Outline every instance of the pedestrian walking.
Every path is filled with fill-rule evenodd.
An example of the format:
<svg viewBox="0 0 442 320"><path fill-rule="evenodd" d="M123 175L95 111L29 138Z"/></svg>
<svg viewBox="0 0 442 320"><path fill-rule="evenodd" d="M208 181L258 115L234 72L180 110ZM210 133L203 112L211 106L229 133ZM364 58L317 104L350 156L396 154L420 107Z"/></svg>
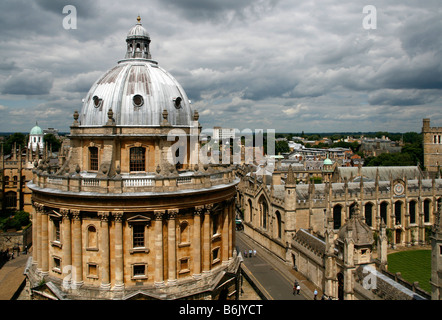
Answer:
<svg viewBox="0 0 442 320"><path fill-rule="evenodd" d="M314 300L317 300L317 296L318 292L315 288L314 293Z"/></svg>
<svg viewBox="0 0 442 320"><path fill-rule="evenodd" d="M252 249L250 249L249 252L249 257L252 257Z"/></svg>
<svg viewBox="0 0 442 320"><path fill-rule="evenodd" d="M298 284L296 288L298 296L300 293L301 288L299 284Z"/></svg>
<svg viewBox="0 0 442 320"><path fill-rule="evenodd" d="M297 292L297 288L299 285L298 281L296 279L293 286L293 294L294 296Z"/></svg>
<svg viewBox="0 0 442 320"><path fill-rule="evenodd" d="M253 253L254 257L256 257L256 250L254 248Z"/></svg>
<svg viewBox="0 0 442 320"><path fill-rule="evenodd" d="M247 250L244 250L244 257L247 258Z"/></svg>

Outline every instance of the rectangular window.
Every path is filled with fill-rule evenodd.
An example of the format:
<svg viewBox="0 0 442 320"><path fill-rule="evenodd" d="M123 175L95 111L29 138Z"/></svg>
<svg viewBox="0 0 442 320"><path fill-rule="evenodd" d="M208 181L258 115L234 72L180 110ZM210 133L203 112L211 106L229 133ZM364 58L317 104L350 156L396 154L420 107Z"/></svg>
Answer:
<svg viewBox="0 0 442 320"><path fill-rule="evenodd" d="M93 278L98 278L98 266L95 264L88 264L88 277Z"/></svg>
<svg viewBox="0 0 442 320"><path fill-rule="evenodd" d="M91 147L89 148L90 162L90 170L94 170L94 171L98 170L98 148L96 147Z"/></svg>
<svg viewBox="0 0 442 320"><path fill-rule="evenodd" d="M134 265L133 268L133 276L136 277L140 277L145 276L146 265Z"/></svg>
<svg viewBox="0 0 442 320"><path fill-rule="evenodd" d="M53 221L54 225L54 241L56 241L60 242L60 222L59 220L55 220Z"/></svg>
<svg viewBox="0 0 442 320"><path fill-rule="evenodd" d="M145 245L145 237L144 233L145 227L144 225L133 225L133 246L134 248L139 247L144 247Z"/></svg>
<svg viewBox="0 0 442 320"><path fill-rule="evenodd" d="M145 171L145 148L141 147L135 147L130 149L130 171Z"/></svg>

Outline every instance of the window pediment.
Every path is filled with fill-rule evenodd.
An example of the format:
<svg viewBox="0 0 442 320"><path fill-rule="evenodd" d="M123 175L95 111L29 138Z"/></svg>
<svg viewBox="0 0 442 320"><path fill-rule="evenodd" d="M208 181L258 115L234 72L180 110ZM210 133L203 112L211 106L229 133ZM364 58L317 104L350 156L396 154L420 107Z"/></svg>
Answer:
<svg viewBox="0 0 442 320"><path fill-rule="evenodd" d="M139 224L143 224L150 225L151 221L151 218L148 217L143 215L138 215L131 217L126 220L129 224L129 226L130 226L136 223Z"/></svg>

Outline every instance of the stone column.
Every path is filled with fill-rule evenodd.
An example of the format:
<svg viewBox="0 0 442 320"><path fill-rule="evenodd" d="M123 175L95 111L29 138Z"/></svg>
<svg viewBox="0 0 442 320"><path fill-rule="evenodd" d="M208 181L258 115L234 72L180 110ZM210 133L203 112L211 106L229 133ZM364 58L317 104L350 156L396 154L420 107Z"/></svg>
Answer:
<svg viewBox="0 0 442 320"><path fill-rule="evenodd" d="M113 212L112 214L115 220L115 283L114 290L124 290L124 271L123 248L123 212L119 211L117 212Z"/></svg>
<svg viewBox="0 0 442 320"><path fill-rule="evenodd" d="M83 284L83 280L82 245L81 217L80 210L71 210L73 222L73 228L72 232L73 238L73 247L72 251L73 268L72 272L73 278L71 287L75 289L81 287Z"/></svg>
<svg viewBox="0 0 442 320"><path fill-rule="evenodd" d="M203 273L207 273L210 272L211 262L211 234L210 225L211 211L214 205L210 204L205 206L204 218L203 227L203 260L202 264L203 268Z"/></svg>
<svg viewBox="0 0 442 320"><path fill-rule="evenodd" d="M100 270L101 278L101 289L108 290L111 288L110 279L110 259L109 236L109 222L108 224L109 216L109 212L103 211L99 211L98 215L101 219L101 242L100 246L101 254L101 266Z"/></svg>
<svg viewBox="0 0 442 320"><path fill-rule="evenodd" d="M168 284L172 285L177 283L177 271L176 248L176 217L179 211L177 208L172 210L168 210L168 265L169 263L168 272Z"/></svg>
<svg viewBox="0 0 442 320"><path fill-rule="evenodd" d="M163 228L162 223L163 217L165 213L165 210L154 210L155 220L155 226L154 230L155 234L155 273L154 282L157 287L164 286L164 269L163 265L164 261L163 244Z"/></svg>
<svg viewBox="0 0 442 320"><path fill-rule="evenodd" d="M68 209L60 209L60 213L62 214L62 231L61 235L62 239L62 250L63 254L62 263L63 269L62 267L63 277L63 288L70 288L72 275L71 272L73 272L72 267L72 255L71 232L71 223ZM71 276L68 275L71 274Z"/></svg>
<svg viewBox="0 0 442 320"><path fill-rule="evenodd" d="M39 208L38 207L38 203L33 203L32 224L32 243L33 247L32 252L32 263L35 265L39 264L38 263L38 234L39 234L37 230L38 224L38 212Z"/></svg>
<svg viewBox="0 0 442 320"><path fill-rule="evenodd" d="M198 280L201 276L201 216L204 211L204 206L195 206L194 216L193 231L194 231L193 236L193 243L192 247L193 257L193 277Z"/></svg>
<svg viewBox="0 0 442 320"><path fill-rule="evenodd" d="M43 276L48 275L49 271L49 245L48 226L49 220L48 213L44 210L42 210L41 213L41 272Z"/></svg>
<svg viewBox="0 0 442 320"><path fill-rule="evenodd" d="M230 238L229 220L230 202L226 201L222 204L224 204L223 212L223 216L222 237L222 262L224 263L228 263L229 256Z"/></svg>
<svg viewBox="0 0 442 320"><path fill-rule="evenodd" d="M235 239L235 227L236 229L235 220L235 205L233 197L230 201L229 210L229 220L228 222L230 235L229 236L229 259L233 258L233 254Z"/></svg>
<svg viewBox="0 0 442 320"><path fill-rule="evenodd" d="M37 271L41 273L42 267L42 257L41 253L42 243L42 236L41 238L42 230L42 224L41 226L42 218L42 211L44 210L44 206L40 204L37 204L36 207L37 211L36 212L36 218L37 222L36 227L36 234L37 232L36 238L37 236L36 248L35 248L37 252L36 253L37 260L36 261L37 267Z"/></svg>

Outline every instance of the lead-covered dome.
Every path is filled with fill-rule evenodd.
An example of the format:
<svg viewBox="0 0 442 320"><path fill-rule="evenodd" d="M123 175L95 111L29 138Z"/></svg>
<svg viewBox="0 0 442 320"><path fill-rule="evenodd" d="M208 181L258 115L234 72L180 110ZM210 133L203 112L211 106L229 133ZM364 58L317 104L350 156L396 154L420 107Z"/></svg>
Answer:
<svg viewBox="0 0 442 320"><path fill-rule="evenodd" d="M173 126L191 126L192 112L189 100L184 90L175 78L163 68L159 67L157 62L151 59L149 47L150 39L146 30L142 26L138 17L138 23L129 31L127 39L127 50L125 59L119 61L117 65L108 71L95 82L89 91L85 99L80 116L80 126L101 126L106 125L108 118L108 110L112 110L116 126L159 126L163 119L163 111L167 110L169 124Z"/></svg>

